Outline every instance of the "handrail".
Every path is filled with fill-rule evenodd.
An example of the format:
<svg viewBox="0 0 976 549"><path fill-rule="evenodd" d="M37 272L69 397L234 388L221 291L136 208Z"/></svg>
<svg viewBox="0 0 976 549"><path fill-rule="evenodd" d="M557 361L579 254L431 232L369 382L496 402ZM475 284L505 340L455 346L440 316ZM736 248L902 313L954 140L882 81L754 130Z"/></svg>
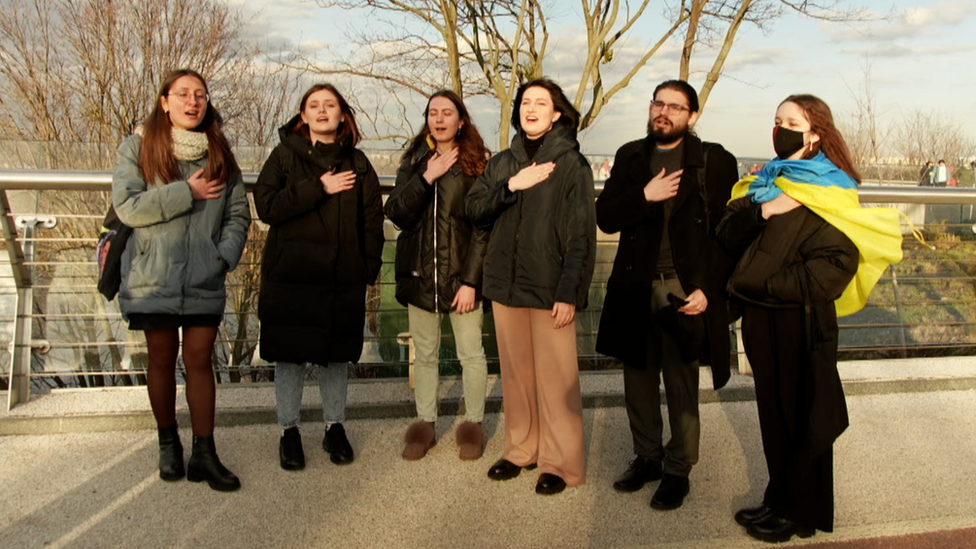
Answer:
<svg viewBox="0 0 976 549"><path fill-rule="evenodd" d="M46 170L0 169L0 190L32 190L107 191L111 190L112 171ZM862 185L858 190L861 203L954 204L976 204L976 188ZM393 188L396 176L382 175L379 177L382 189L387 192ZM253 186L257 179L257 173L247 173L242 175L247 186ZM600 180L594 182L598 193L603 189L604 181Z"/></svg>

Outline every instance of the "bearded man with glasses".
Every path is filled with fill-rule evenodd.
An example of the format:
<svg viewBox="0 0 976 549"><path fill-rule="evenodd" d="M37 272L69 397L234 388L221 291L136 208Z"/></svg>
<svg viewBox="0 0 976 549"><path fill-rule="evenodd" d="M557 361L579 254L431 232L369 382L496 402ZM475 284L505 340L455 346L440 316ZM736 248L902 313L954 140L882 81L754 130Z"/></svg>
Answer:
<svg viewBox="0 0 976 549"><path fill-rule="evenodd" d="M713 235L738 176L736 158L719 144L704 143L690 131L700 115L697 93L687 82L672 79L657 86L650 107L646 137L619 148L610 176L596 202L597 224L604 233L621 235L609 281L595 349L624 363L625 399L636 457L613 485L619 492L639 491L647 482L662 479L649 504L662 511L680 507L689 491L689 473L698 460L700 431L698 405L699 364L711 364L714 388L722 388L730 378L729 317L724 289L733 264ZM659 383L663 373L671 437L664 445Z"/></svg>

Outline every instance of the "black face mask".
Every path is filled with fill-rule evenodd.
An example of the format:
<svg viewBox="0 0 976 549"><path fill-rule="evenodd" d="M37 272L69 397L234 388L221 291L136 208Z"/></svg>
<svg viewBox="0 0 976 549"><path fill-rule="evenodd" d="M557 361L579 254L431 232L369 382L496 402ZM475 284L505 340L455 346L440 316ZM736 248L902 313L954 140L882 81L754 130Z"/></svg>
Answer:
<svg viewBox="0 0 976 549"><path fill-rule="evenodd" d="M774 126L773 131L773 143L775 152L780 159L786 159L804 147L804 140L803 138L804 132L795 131L781 126Z"/></svg>

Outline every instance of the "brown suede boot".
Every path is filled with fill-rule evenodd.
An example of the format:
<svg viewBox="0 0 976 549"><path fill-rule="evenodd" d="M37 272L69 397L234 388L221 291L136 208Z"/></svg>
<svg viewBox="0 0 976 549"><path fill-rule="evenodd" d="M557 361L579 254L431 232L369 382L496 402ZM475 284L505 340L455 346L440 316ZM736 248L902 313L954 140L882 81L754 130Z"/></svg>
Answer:
<svg viewBox="0 0 976 549"><path fill-rule="evenodd" d="M434 423L422 421L417 421L410 425L405 436L405 446L402 455L403 459L408 460L418 460L424 457L430 449L436 444Z"/></svg>
<svg viewBox="0 0 976 549"><path fill-rule="evenodd" d="M456 439L459 449L459 456L461 460L476 460L483 456L484 442L484 431L480 423L465 421L456 429Z"/></svg>

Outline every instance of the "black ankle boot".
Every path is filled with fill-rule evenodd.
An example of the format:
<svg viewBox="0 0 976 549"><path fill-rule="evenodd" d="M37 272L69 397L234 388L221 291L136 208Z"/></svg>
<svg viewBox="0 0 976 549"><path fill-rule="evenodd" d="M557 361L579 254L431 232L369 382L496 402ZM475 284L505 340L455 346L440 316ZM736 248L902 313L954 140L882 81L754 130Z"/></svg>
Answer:
<svg viewBox="0 0 976 549"><path fill-rule="evenodd" d="M215 450L214 437L200 437L194 436L192 452L188 465L187 480L194 482L200 482L206 480L210 487L215 490L228 492L238 490L241 485L238 478L221 464Z"/></svg>
<svg viewBox="0 0 976 549"><path fill-rule="evenodd" d="M165 481L176 481L181 479L185 476L185 472L183 454L183 448L179 437L178 426L174 423L172 426L164 428L158 428L159 454L159 474L161 479Z"/></svg>

